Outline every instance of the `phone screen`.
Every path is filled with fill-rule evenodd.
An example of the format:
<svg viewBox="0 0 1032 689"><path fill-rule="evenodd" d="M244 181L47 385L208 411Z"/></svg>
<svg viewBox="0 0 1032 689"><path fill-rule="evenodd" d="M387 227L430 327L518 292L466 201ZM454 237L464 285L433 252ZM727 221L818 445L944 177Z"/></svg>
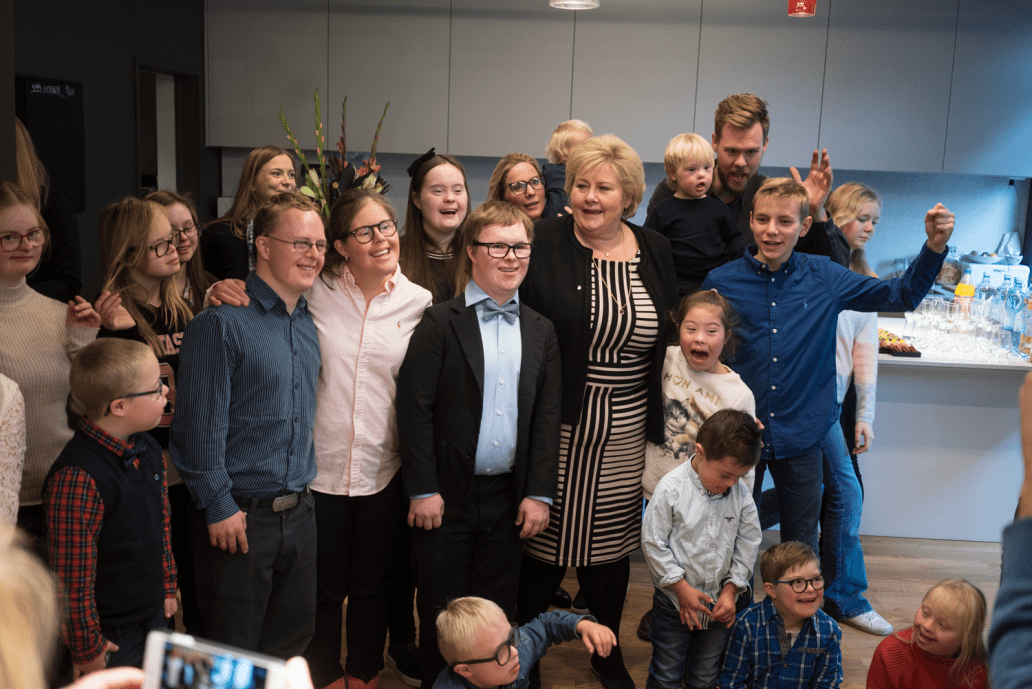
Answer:
<svg viewBox="0 0 1032 689"><path fill-rule="evenodd" d="M255 665L249 658L226 652L215 652L180 646L168 640L165 644L165 649L160 688L165 689L266 689L267 668Z"/></svg>

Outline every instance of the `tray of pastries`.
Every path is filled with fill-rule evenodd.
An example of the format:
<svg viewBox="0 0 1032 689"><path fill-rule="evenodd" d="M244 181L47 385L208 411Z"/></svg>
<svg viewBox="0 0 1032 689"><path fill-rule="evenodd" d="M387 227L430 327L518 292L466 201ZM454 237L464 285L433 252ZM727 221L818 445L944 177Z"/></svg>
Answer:
<svg viewBox="0 0 1032 689"><path fill-rule="evenodd" d="M879 352L902 357L920 357L921 353L912 345L908 343L900 337L880 327L878 331L879 337Z"/></svg>

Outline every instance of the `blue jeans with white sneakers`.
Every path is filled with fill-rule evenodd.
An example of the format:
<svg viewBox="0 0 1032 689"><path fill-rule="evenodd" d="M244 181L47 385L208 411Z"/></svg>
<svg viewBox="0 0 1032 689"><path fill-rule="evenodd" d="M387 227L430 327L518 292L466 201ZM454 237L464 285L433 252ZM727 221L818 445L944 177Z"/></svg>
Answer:
<svg viewBox="0 0 1032 689"><path fill-rule="evenodd" d="M846 446L840 424L836 422L821 442L823 457L824 488L827 504L822 536L821 566L826 582L824 611L834 618L848 619L872 610L872 606L862 595L868 586L863 554L859 539L859 531L862 514L862 490Z"/></svg>

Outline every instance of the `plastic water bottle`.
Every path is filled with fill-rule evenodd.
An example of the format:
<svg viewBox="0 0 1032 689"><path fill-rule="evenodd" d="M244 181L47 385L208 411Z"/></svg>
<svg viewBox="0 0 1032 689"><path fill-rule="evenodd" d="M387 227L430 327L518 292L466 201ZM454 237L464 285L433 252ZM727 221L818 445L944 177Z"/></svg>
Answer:
<svg viewBox="0 0 1032 689"><path fill-rule="evenodd" d="M975 293L976 298L981 301L987 302L991 300L994 294L994 290L991 286L988 273L983 273L983 277L980 283L976 286Z"/></svg>
<svg viewBox="0 0 1032 689"><path fill-rule="evenodd" d="M1007 319L1007 311L1006 306L1007 296L1013 288L1010 276L1006 275L1000 287L994 290L991 302L991 307L989 313L989 320L993 323L998 323L1005 326ZM1011 316L1011 326L1013 326L1013 316Z"/></svg>
<svg viewBox="0 0 1032 689"><path fill-rule="evenodd" d="M1025 314L1028 313L1025 307L1025 299L1019 287L1015 287L1008 293L1006 305L1007 317L1004 328L1011 331L1011 353L1016 355L1020 354L1020 345L1026 331L1026 321Z"/></svg>

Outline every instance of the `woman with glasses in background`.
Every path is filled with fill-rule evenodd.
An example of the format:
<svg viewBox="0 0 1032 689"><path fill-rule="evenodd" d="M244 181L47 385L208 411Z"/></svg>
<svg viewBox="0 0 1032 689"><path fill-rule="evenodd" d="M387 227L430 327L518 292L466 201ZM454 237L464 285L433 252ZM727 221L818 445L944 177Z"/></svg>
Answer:
<svg viewBox="0 0 1032 689"><path fill-rule="evenodd" d="M26 278L36 270L49 238L47 226L32 198L14 184L0 180L0 372L18 384L24 398L26 422L26 451L22 471L15 475L10 472L0 474L0 484L19 493L18 525L37 541L33 544L42 555L43 521L41 502L42 481L50 467L72 435L66 410L71 360L78 351L96 337L101 318L81 296L63 304L35 291L27 285ZM108 295L97 302L98 309L106 309L118 303Z"/></svg>
<svg viewBox="0 0 1032 689"><path fill-rule="evenodd" d="M502 158L496 166L489 180L488 200L506 201L523 211L534 221L538 220L543 214L545 202L545 191L541 168L537 160L529 155L521 153L510 153Z"/></svg>
<svg viewBox="0 0 1032 689"><path fill-rule="evenodd" d="M200 248L200 229L196 206L189 196L172 191L160 190L147 195L144 200L155 202L164 207L173 231L179 235L176 250L179 258L180 268L176 281L179 292L195 314L204 308L204 296L207 290L215 282L215 276L204 270Z"/></svg>

